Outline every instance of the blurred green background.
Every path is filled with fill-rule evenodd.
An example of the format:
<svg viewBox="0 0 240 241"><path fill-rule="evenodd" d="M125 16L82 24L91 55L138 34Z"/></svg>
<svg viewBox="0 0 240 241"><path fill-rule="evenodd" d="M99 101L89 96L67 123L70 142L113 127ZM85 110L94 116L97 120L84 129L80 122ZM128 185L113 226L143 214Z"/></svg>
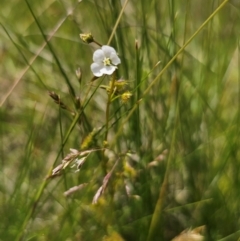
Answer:
<svg viewBox="0 0 240 241"><path fill-rule="evenodd" d="M117 100L110 105L111 117L108 142L111 150L91 153L79 173L69 167L61 176L45 181L52 166L57 166L68 153L70 148L79 149L85 137L95 128L105 127L107 94L99 85L108 85L109 78L102 78L91 83L92 75L90 68L93 52L100 47L95 44L86 44L79 38L79 34L91 32L98 42L106 45L126 1L117 0L79 1L69 0L1 1L0 16L0 159L0 240L148 240L171 240L183 230L205 225L204 240L237 240L240 236L240 151L240 78L239 71L240 61L240 5L239 1L228 1L165 70L158 78L160 72L187 41L223 1L215 0L189 1L128 0L110 45L116 49L122 62L116 76L128 80L133 96L126 105ZM74 98L79 97L85 104L82 122L76 124L65 142L68 131L74 123L72 114L60 108L49 96L48 91L54 91L71 110L78 112ZM109 186L94 206L92 201L105 176L101 169L103 159L107 159L107 171L111 170L118 156L121 162L110 177ZM158 200L163 200L154 236L149 238L152 217ZM97 135L89 148L103 148L104 128ZM84 183L88 184L68 198L63 195L66 190ZM130 117L125 119L139 98L143 100ZM82 75L81 82L76 75L76 70L80 67ZM69 86L74 90L76 97L69 93ZM160 190L165 190L164 197L159 197ZM133 155L121 155L129 150ZM146 89L154 82L153 87Z"/></svg>

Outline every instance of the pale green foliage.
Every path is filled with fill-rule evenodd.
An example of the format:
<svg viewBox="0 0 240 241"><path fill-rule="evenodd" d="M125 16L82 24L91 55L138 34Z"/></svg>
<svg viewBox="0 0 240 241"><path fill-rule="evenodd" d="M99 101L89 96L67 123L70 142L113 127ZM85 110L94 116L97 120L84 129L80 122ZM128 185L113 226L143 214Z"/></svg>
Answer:
<svg viewBox="0 0 240 241"><path fill-rule="evenodd" d="M209 0L194 1L184 0L173 1L141 0L130 0L120 16L124 1L114 0L84 1L46 0L25 1L15 0L1 0L0 20L1 24L0 37L0 162L0 240L128 240L171 240L183 231L205 226L204 234L193 234L191 230L186 234L202 239L202 235L208 240L237 240L240 235L239 211L240 207L240 153L239 149L240 141L240 51L239 46L240 6L238 1L232 0L225 4L203 28L198 29L223 1ZM121 61L114 75L109 77L94 78L90 68L94 51L99 48L98 43L114 47ZM159 214L158 227L154 231L155 235L148 235L153 213ZM79 38L79 34L92 32L91 38L84 42ZM194 33L198 33L180 54L176 55ZM160 203L159 208L155 209L156 203ZM108 42L112 32L114 37Z"/></svg>

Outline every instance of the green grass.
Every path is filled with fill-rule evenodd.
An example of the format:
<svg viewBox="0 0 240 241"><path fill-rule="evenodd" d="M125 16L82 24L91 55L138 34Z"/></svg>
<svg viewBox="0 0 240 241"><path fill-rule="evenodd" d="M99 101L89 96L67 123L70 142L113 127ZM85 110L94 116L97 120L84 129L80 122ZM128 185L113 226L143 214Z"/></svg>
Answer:
<svg viewBox="0 0 240 241"><path fill-rule="evenodd" d="M114 1L62 1L25 1L13 0L11 4L7 0L2 0L0 14L0 61L0 162L0 240L117 240L171 240L185 229L205 225L204 240L223 241L238 240L240 236L240 191L240 148L240 43L239 39L240 19L240 6L237 0L227 1L208 0L194 1L185 0L173 1L136 1ZM131 91L132 96L124 105L118 97L113 103L102 85L108 86L111 77L107 76L91 81L93 76L90 69L93 52L100 47L94 43L86 44L79 38L79 34L91 32L98 43L115 47L121 61L115 77L127 80L127 90ZM78 150L80 154L90 151L79 172L71 166L74 161L58 175L48 178L52 172L70 152L70 148ZM63 193L81 184L80 189L67 196ZM76 75L76 70L80 67L82 76L80 80ZM98 190L103 184L104 192L100 196ZM61 106L55 103L49 95L50 90L54 98ZM93 204L94 196L98 203Z"/></svg>

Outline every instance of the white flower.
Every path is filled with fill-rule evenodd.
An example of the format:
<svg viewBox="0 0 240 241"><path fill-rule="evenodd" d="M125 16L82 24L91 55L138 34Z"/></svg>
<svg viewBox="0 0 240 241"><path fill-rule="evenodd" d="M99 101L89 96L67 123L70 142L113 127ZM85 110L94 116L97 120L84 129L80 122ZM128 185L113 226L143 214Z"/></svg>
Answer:
<svg viewBox="0 0 240 241"><path fill-rule="evenodd" d="M121 61L116 52L115 49L109 46L104 45L104 46L101 47L101 49L96 50L93 55L93 59L94 63L91 64L91 69L94 75L98 77L102 76L104 74L111 75L117 68L116 64L117 65L121 63Z"/></svg>

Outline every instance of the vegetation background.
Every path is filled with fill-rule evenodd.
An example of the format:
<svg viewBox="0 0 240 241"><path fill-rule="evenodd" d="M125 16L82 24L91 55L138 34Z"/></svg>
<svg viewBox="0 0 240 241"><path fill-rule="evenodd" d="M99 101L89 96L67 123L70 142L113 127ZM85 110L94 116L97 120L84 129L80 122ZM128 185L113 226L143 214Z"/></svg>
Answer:
<svg viewBox="0 0 240 241"><path fill-rule="evenodd" d="M205 226L205 240L237 240L240 236L240 82L239 68L240 64L240 1L203 0L199 1L181 0L176 1L138 0L121 1L117 0L67 0L10 0L1 0L0 19L0 162L0 240L161 240L170 240L185 229ZM98 42L111 45L116 49L122 62L116 75L128 81L128 88L133 94L126 104L117 99L110 104L107 92L99 85L108 85L109 77L101 78L92 82L90 67L93 52L99 47L93 43L88 45L79 38L79 34L91 32ZM57 177L46 179L51 173L52 168L58 166L72 148L82 151L81 146L87 136L92 141L86 145L90 153L79 172L69 166ZM58 106L49 95L48 91L55 92L70 111ZM77 186L81 189L68 196L63 194L69 189ZM98 191L104 180L108 182L102 195ZM81 67L81 81L75 73ZM104 142L108 123L108 143ZM110 108L109 118L106 114L108 103ZM91 204L94 196L98 199L96 204Z"/></svg>

